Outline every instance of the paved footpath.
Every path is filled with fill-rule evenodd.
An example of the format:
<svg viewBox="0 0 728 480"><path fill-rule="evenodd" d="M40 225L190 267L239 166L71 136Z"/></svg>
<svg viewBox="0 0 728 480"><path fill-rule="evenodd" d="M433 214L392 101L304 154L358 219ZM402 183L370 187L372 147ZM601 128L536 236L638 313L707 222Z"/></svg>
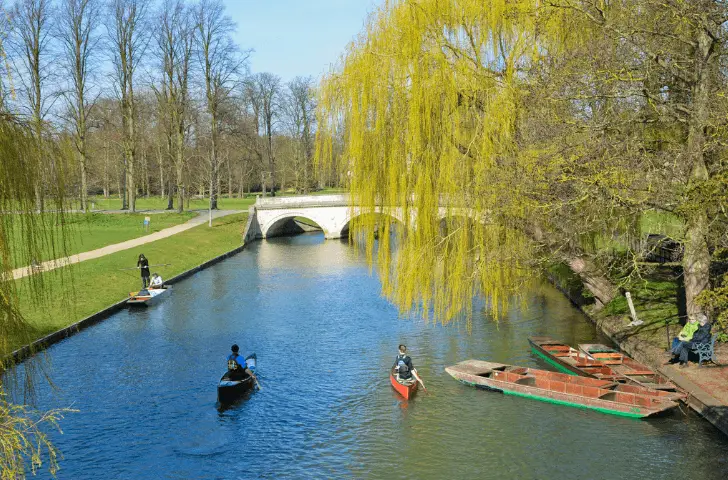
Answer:
<svg viewBox="0 0 728 480"><path fill-rule="evenodd" d="M166 238L208 222L209 217L206 210L194 218L182 224L167 228L145 236L93 250L58 259L46 261L34 268L29 266L18 268L13 271L13 279L19 279L39 272L43 272L97 258ZM243 210L217 210L212 212L212 217L217 218L233 214L243 213ZM155 212L136 212L139 213L157 213ZM114 213L112 212L101 212L104 213Z"/></svg>

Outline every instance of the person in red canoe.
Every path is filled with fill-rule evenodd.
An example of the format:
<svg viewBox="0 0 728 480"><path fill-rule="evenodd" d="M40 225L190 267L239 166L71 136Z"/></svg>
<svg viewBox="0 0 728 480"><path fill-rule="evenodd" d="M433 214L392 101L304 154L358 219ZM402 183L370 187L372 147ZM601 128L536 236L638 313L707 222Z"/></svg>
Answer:
<svg viewBox="0 0 728 480"><path fill-rule="evenodd" d="M416 370L413 365L411 358L406 353L406 346L400 343L399 348L399 352L395 360L393 367L397 373L397 380L405 384L413 377L418 381L426 391L424 384L418 375Z"/></svg>

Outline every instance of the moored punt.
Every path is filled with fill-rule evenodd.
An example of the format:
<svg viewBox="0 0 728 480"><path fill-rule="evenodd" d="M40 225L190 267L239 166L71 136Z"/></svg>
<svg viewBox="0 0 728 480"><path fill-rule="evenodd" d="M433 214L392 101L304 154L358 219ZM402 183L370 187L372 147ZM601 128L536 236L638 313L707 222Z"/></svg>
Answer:
<svg viewBox="0 0 728 480"><path fill-rule="evenodd" d="M578 344L579 349L590 357L607 365L613 370L618 373L645 387L654 389L681 393L679 388L666 377L652 370L647 366L639 362L611 347L601 344Z"/></svg>
<svg viewBox="0 0 728 480"><path fill-rule="evenodd" d="M583 353L564 343L545 336L536 336L527 338L534 352L560 371L581 376L587 376L597 378L604 378L613 379L617 373L603 363L594 359Z"/></svg>
<svg viewBox="0 0 728 480"><path fill-rule="evenodd" d="M414 377L410 378L406 383L401 382L397 379L397 375L395 373L393 368L390 374L390 382L395 391L408 400L413 397L416 392L417 388L417 382Z"/></svg>
<svg viewBox="0 0 728 480"><path fill-rule="evenodd" d="M233 379L230 378L230 371L227 371L220 380L217 389L218 397L218 401L221 405L230 404L239 398L244 393L251 390L255 383L253 376L245 375L244 377ZM245 358L247 368L254 372L257 365L257 355L254 353Z"/></svg>
<svg viewBox="0 0 728 480"><path fill-rule="evenodd" d="M630 375L616 369L614 364L606 364L600 359L596 359L584 352L575 349L568 345L548 337L540 336L528 338L534 352L562 372L569 373L576 375L595 378L629 384L656 390L664 390L672 400L685 400L686 395L666 379L660 384L652 382L650 378L642 377L638 374L647 374L647 367L633 370ZM610 355L607 359L611 362L617 361L617 355Z"/></svg>
<svg viewBox="0 0 728 480"><path fill-rule="evenodd" d="M161 295L168 291L167 287L162 288L150 288L141 290L137 292L129 292L129 298L126 303L130 305L147 306L155 303Z"/></svg>
<svg viewBox="0 0 728 480"><path fill-rule="evenodd" d="M468 385L552 403L593 410L610 414L635 418L643 418L659 414L673 408L678 405L667 397L667 393L595 378L574 376L567 374L476 360L468 360L446 368L447 372L456 379Z"/></svg>

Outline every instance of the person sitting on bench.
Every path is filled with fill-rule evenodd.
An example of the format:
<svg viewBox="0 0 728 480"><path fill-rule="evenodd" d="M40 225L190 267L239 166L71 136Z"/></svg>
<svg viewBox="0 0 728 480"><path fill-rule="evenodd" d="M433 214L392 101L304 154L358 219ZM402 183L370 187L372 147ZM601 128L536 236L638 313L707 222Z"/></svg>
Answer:
<svg viewBox="0 0 728 480"><path fill-rule="evenodd" d="M697 315L698 321L700 325L698 329L689 341L680 341L676 347L672 349L672 358L666 363L671 364L680 363L680 368L686 367L688 362L688 356L694 345L700 343L709 343L711 340L711 326L706 315L701 313Z"/></svg>
<svg viewBox="0 0 728 480"><path fill-rule="evenodd" d="M694 315L690 315L688 321L681 330L678 335L673 340L671 348L675 349L680 342L682 341L686 342L692 340L693 335L698 329L700 325L696 316Z"/></svg>

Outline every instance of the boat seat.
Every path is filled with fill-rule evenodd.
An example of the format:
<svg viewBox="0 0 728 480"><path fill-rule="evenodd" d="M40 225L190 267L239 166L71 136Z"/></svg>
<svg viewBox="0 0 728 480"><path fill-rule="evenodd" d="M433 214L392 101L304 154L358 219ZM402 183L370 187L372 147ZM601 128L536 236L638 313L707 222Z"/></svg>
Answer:
<svg viewBox="0 0 728 480"><path fill-rule="evenodd" d="M640 385L647 388L655 390L672 391L676 391L676 389L675 385L668 383L662 384L654 383L640 382Z"/></svg>
<svg viewBox="0 0 728 480"><path fill-rule="evenodd" d="M631 371L623 372L624 375L629 376L650 376L655 375L655 372L654 372L650 370L635 370Z"/></svg>

